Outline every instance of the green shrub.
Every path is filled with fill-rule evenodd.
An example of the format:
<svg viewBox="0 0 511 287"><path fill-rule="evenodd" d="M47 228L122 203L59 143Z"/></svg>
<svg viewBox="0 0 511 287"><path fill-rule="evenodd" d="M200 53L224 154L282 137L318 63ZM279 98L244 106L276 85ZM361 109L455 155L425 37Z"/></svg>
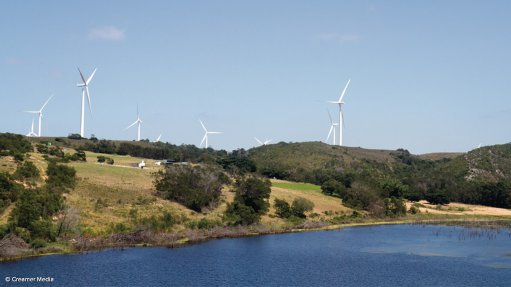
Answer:
<svg viewBox="0 0 511 287"><path fill-rule="evenodd" d="M232 225L248 225L259 222L260 216L252 207L244 205L245 204L236 201L228 204L227 209L224 216L225 221Z"/></svg>
<svg viewBox="0 0 511 287"><path fill-rule="evenodd" d="M160 171L154 174L155 178L154 182L157 193L160 197L178 202L191 209L200 212L205 207L217 205L218 203L222 188L225 182L222 176L222 172L216 168L211 166L172 165L166 167L164 171Z"/></svg>
<svg viewBox="0 0 511 287"><path fill-rule="evenodd" d="M291 210L291 208L288 202L284 200L276 198L275 201L274 206L276 211L275 212L278 217L283 218L287 218L292 215Z"/></svg>
<svg viewBox="0 0 511 287"><path fill-rule="evenodd" d="M390 197L392 198L386 198L384 199L385 209L385 215L390 216L401 216L406 214L406 207L405 200L402 198Z"/></svg>
<svg viewBox="0 0 511 287"><path fill-rule="evenodd" d="M65 165L59 164L54 163L56 162L49 162L47 170L48 179L47 180L47 185L63 189L71 189L75 187L76 181L76 171L73 167L69 167Z"/></svg>
<svg viewBox="0 0 511 287"><path fill-rule="evenodd" d="M24 136L8 133L0 133L0 151L4 154L12 155L13 156L17 154L22 155L33 150L30 142L23 137Z"/></svg>
<svg viewBox="0 0 511 287"><path fill-rule="evenodd" d="M39 220L32 221L30 224L28 229L30 230L32 239L40 239L48 241L54 241L56 236L56 230L54 225L50 219L37 219Z"/></svg>
<svg viewBox="0 0 511 287"><path fill-rule="evenodd" d="M18 166L14 174L15 178L24 180L27 179L35 179L39 177L40 173L38 169L33 163L29 161L26 161L22 164L18 165Z"/></svg>
<svg viewBox="0 0 511 287"><path fill-rule="evenodd" d="M38 238L36 239L35 239L31 241L31 245L32 247L37 249L38 248L42 248L46 246L47 244L47 243L44 239Z"/></svg>
<svg viewBox="0 0 511 287"><path fill-rule="evenodd" d="M311 201L304 198L298 197L293 200L291 207L291 211L292 215L293 215L300 218L305 218L305 212L312 211L314 207L314 203Z"/></svg>

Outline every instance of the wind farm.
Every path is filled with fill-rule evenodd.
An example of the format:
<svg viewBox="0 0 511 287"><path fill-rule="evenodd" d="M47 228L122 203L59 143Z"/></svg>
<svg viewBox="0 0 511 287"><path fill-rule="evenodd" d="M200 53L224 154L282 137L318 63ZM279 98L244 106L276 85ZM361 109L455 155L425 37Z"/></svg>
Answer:
<svg viewBox="0 0 511 287"><path fill-rule="evenodd" d="M510 283L511 215L511 103L509 40L511 2L500 1L489 4L472 1L322 1L318 3L283 0L279 1L153 1L149 5L130 1L97 3L61 1L25 3L17 1L1 4L3 26L0 64L0 279L10 283L52 283L58 286L384 286L506 286Z"/></svg>

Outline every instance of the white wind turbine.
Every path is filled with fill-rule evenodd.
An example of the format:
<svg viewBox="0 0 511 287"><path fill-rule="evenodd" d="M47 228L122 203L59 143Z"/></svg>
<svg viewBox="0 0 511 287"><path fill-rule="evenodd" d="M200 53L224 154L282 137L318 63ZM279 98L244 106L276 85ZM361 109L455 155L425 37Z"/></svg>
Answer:
<svg viewBox="0 0 511 287"><path fill-rule="evenodd" d="M208 131L202 121L199 119L200 122L203 129L205 133L203 138L199 146L200 147L202 146L205 141L205 147L207 150L208 146L208 134L220 134L223 132L214 132Z"/></svg>
<svg viewBox="0 0 511 287"><path fill-rule="evenodd" d="M138 124L138 130L137 137L137 141L140 141L141 124L142 123L144 122L140 119L140 118L138 110L138 105L137 107L137 120L134 122L129 126L124 130L126 130L130 128L136 124Z"/></svg>
<svg viewBox="0 0 511 287"><path fill-rule="evenodd" d="M272 139L266 140L264 142L258 139L259 138L254 138L260 145L264 146L268 144L272 141Z"/></svg>
<svg viewBox="0 0 511 287"><path fill-rule="evenodd" d="M329 103L338 104L339 108L339 146L342 146L342 139L343 141L342 133L342 129L344 125L343 118L342 105L345 103L342 101L346 91L350 82L350 79L349 79L343 90L341 95L338 101L329 101Z"/></svg>
<svg viewBox="0 0 511 287"><path fill-rule="evenodd" d="M155 142L160 142L161 136L162 138L162 134L161 134L156 138Z"/></svg>
<svg viewBox="0 0 511 287"><path fill-rule="evenodd" d="M38 137L41 137L41 133L42 121L43 116L42 112L45 107L51 99L52 99L53 95L51 95L41 108L40 110L36 111L27 111L25 112L36 114L38 114Z"/></svg>
<svg viewBox="0 0 511 287"><path fill-rule="evenodd" d="M88 79L86 80L82 73L80 69L78 68L82 82L82 83L77 84L77 87L82 87L82 97L81 110L80 131L80 136L84 138L84 116L85 110L84 112L85 102L85 96L87 96L88 104L90 112L92 113L91 106L90 96L88 87L92 79L95 74L97 69L94 69L94 70Z"/></svg>
<svg viewBox="0 0 511 287"><path fill-rule="evenodd" d="M31 129L29 133L25 136L30 137L37 137L37 135L34 131L34 119L33 117L32 122Z"/></svg>
<svg viewBox="0 0 511 287"><path fill-rule="evenodd" d="M334 123L331 116L330 112L328 112L329 117L331 125L330 128L328 135L325 141L326 142L328 141L333 131L333 143L331 144L335 145L336 143L336 135L335 126L339 125L337 124L339 123Z"/></svg>

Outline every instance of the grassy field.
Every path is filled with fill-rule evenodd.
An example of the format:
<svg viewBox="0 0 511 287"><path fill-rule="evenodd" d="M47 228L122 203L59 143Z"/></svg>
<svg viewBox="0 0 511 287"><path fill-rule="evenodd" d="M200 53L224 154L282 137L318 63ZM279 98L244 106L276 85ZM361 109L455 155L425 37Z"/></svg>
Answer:
<svg viewBox="0 0 511 287"><path fill-rule="evenodd" d="M299 191L321 191L321 187L317 185L307 183L303 183L291 182L280 180L272 180L272 186L275 187L283 189Z"/></svg>

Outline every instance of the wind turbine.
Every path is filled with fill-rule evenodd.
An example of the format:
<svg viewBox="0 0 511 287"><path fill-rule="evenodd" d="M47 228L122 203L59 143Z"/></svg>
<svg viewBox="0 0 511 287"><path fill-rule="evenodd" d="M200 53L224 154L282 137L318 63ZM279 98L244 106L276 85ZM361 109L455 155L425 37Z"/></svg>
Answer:
<svg viewBox="0 0 511 287"><path fill-rule="evenodd" d="M36 111L25 111L28 113L38 114L38 137L41 137L41 133L42 121L43 116L42 112L45 107L46 106L53 96L54 95L51 95L44 104L41 108L40 110Z"/></svg>
<svg viewBox="0 0 511 287"><path fill-rule="evenodd" d="M272 139L266 140L264 142L258 139L259 138L254 138L260 145L264 146L268 144L272 141Z"/></svg>
<svg viewBox="0 0 511 287"><path fill-rule="evenodd" d="M331 144L335 145L336 143L336 135L335 126L339 125L337 124L339 123L334 123L331 116L330 112L328 112L329 117L331 125L330 128L328 135L325 141L326 143L330 137L333 131L333 143Z"/></svg>
<svg viewBox="0 0 511 287"><path fill-rule="evenodd" d="M329 103L338 104L339 108L339 146L342 146L342 129L344 125L343 118L342 105L345 103L342 101L346 91L350 82L350 79L349 79L342 92L340 97L338 101L329 101Z"/></svg>
<svg viewBox="0 0 511 287"><path fill-rule="evenodd" d="M208 146L208 134L220 134L223 132L212 132L207 130L203 122L199 119L200 122L203 129L205 133L203 138L199 146L199 147L203 145L204 141L205 143L205 147L207 150Z"/></svg>
<svg viewBox="0 0 511 287"><path fill-rule="evenodd" d="M88 104L90 112L92 113L91 106L90 96L88 87L92 79L95 74L97 69L95 68L90 77L86 80L82 73L80 69L78 68L82 82L82 83L77 84L77 87L82 87L82 97L81 110L80 131L80 136L84 138L84 116L85 110L84 112L85 102L85 96L87 96Z"/></svg>
<svg viewBox="0 0 511 287"><path fill-rule="evenodd" d="M25 136L30 137L36 137L37 135L34 131L34 119L33 117L32 122L31 129L29 133Z"/></svg>
<svg viewBox="0 0 511 287"><path fill-rule="evenodd" d="M160 142L161 136L162 138L162 134L161 134L156 138L155 142Z"/></svg>
<svg viewBox="0 0 511 287"><path fill-rule="evenodd" d="M124 130L126 130L130 128L136 124L138 124L138 128L137 141L140 141L140 135L141 127L141 123L143 123L143 122L140 118L138 110L138 105L137 107L137 120L134 122L129 126Z"/></svg>

